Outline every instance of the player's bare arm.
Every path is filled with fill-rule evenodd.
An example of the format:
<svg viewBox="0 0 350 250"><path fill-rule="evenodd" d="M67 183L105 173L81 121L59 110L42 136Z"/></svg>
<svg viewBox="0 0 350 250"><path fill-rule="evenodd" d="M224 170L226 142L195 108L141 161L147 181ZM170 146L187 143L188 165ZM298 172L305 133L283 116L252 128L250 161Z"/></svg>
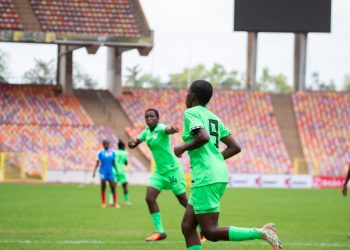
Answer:
<svg viewBox="0 0 350 250"><path fill-rule="evenodd" d="M224 159L227 159L241 152L241 149L237 142L234 139L232 135L229 135L224 137L220 140L226 145L226 148L220 153L223 155Z"/></svg>
<svg viewBox="0 0 350 250"><path fill-rule="evenodd" d="M346 196L347 194L347 185L349 181L350 177L350 164L349 162L349 166L346 178L343 185L342 192L343 196Z"/></svg>
<svg viewBox="0 0 350 250"><path fill-rule="evenodd" d="M137 138L138 139L132 139L128 142L128 146L131 150L132 149L138 146L142 141Z"/></svg>
<svg viewBox="0 0 350 250"><path fill-rule="evenodd" d="M185 144L181 146L175 147L174 150L175 155L179 158L181 158L183 153L188 150L193 150L199 148L211 140L208 134L204 128L199 128L194 131L194 140Z"/></svg>
<svg viewBox="0 0 350 250"><path fill-rule="evenodd" d="M96 173L97 168L100 166L100 161L97 160L94 168L93 175L92 177L94 178Z"/></svg>
<svg viewBox="0 0 350 250"><path fill-rule="evenodd" d="M176 127L170 126L166 128L164 129L166 130L164 130L166 134L174 134L179 132L179 129Z"/></svg>

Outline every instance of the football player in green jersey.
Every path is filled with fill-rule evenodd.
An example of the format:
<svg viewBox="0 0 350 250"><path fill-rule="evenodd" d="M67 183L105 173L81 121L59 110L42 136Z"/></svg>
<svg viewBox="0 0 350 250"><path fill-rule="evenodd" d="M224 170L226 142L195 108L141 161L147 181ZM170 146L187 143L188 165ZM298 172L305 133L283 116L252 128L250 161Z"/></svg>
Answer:
<svg viewBox="0 0 350 250"><path fill-rule="evenodd" d="M228 181L228 172L225 160L239 153L241 150L228 129L219 118L205 107L212 97L213 91L212 85L208 81L199 80L193 82L188 90L186 101L186 110L184 114L184 126L182 136L185 143L182 145L174 148L174 152L177 157L181 157L184 152L188 151L192 172L192 192L182 222L182 231L185 238L187 249L194 250L202 249L199 237L196 231L198 223L206 239L213 241L238 241L259 239L263 239L267 241L272 245L274 249L282 250L282 245L278 238L274 224L269 223L260 228L218 227L218 221L220 210L220 200L225 191ZM221 141L226 147L220 152L219 145Z"/></svg>
<svg viewBox="0 0 350 250"><path fill-rule="evenodd" d="M153 223L155 231L151 236L146 238L146 241L154 241L166 239L165 231L162 224L159 207L156 200L162 190L172 190L181 205L186 207L188 201L187 200L183 170L183 169L178 160L172 151L170 145L170 135L179 132L178 128L159 123L159 112L155 109L148 109L145 113L145 118L147 126L140 134L137 139L133 139L129 141L128 145L130 149L137 147L141 142L146 142L152 153L156 165L155 170L150 179L149 182L146 193L146 200Z"/></svg>
<svg viewBox="0 0 350 250"><path fill-rule="evenodd" d="M125 167L127 166L128 162L128 153L125 149L125 143L121 140L119 140L118 144L118 148L115 152L116 157L115 160L115 164L118 171L116 172L114 169L115 177L115 182L121 184L123 189L124 201L126 205L131 205L131 203L129 200L128 186L127 177L125 171ZM110 196L109 200L111 204L113 196L110 192Z"/></svg>

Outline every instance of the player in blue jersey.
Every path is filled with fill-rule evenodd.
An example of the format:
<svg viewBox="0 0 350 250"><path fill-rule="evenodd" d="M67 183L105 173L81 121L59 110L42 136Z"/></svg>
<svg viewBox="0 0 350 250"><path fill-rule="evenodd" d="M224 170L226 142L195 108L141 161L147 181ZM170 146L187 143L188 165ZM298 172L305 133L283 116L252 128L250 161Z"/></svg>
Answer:
<svg viewBox="0 0 350 250"><path fill-rule="evenodd" d="M99 168L100 166L99 172L101 180L101 190L102 208L106 208L106 201L105 197L106 183L108 180L113 196L113 203L114 207L118 208L120 207L117 203L116 190L115 175L113 171L114 168L117 174L117 169L115 163L116 155L114 151L110 149L109 150L110 144L111 143L107 140L103 140L102 144L104 149L99 152L97 158L96 164L93 173L93 179L95 176L97 168Z"/></svg>

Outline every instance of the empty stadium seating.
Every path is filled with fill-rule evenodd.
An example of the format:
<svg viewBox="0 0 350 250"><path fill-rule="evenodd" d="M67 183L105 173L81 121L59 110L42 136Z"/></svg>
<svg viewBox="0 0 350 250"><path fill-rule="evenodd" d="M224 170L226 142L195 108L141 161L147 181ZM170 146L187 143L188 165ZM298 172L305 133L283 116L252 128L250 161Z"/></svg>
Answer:
<svg viewBox="0 0 350 250"><path fill-rule="evenodd" d="M97 153L101 148L101 141L108 138L111 142L111 147L115 148L117 144L117 138L110 129L103 127L91 127L54 126L26 125L0 124L0 141L2 146L1 151L10 152L31 152L48 155L48 168L56 170L92 170L96 161Z"/></svg>
<svg viewBox="0 0 350 250"><path fill-rule="evenodd" d="M271 102L268 94L259 92L235 91L231 91L217 90L212 100L208 106L208 108L218 115L231 130L235 138L242 147L242 153L235 157L227 161L230 171L238 173L288 173L291 169L291 162L289 158L274 116ZM117 97L132 122L134 126L126 130L130 136L136 137L145 126L144 115L144 111L148 108L155 108L159 110L160 114L160 120L170 125L182 127L182 118L185 107L186 90L164 89L141 89L133 88L124 90L124 95ZM172 137L172 145L176 145L182 142L181 136L181 132ZM182 157L181 161L186 170L188 170L189 164L188 157ZM140 147L147 157L152 156L145 145Z"/></svg>
<svg viewBox="0 0 350 250"><path fill-rule="evenodd" d="M90 118L75 97L61 94L57 95L55 93L55 86L31 85L20 85L0 84L0 105L1 109L0 124L29 124L52 125L90 126L94 124L93 123Z"/></svg>
<svg viewBox="0 0 350 250"><path fill-rule="evenodd" d="M347 161L349 153L346 143L350 141L350 93L335 93L316 92L314 93L303 92L292 94L293 103L297 124L305 158L307 159L310 170L312 170L314 165L317 164L316 174L331 176L343 176L347 169Z"/></svg>
<svg viewBox="0 0 350 250"><path fill-rule="evenodd" d="M60 1L44 0L30 0L31 5L44 31L56 32L94 34L114 34L115 36L126 37L141 37L136 18L132 13L128 0L88 0L84 1L78 0L64 0Z"/></svg>
<svg viewBox="0 0 350 250"><path fill-rule="evenodd" d="M117 144L117 139L110 129L103 127L94 127L91 119L75 97L66 95L58 94L57 90L55 86L36 85L18 85L0 84L0 152L28 152L48 155L48 166L50 169L67 170L79 170L86 169L91 170L95 165L97 152L101 147L101 143L103 139L109 139L114 149ZM41 164L29 164L32 158L28 158L28 164L25 169L29 173L33 172ZM32 169L27 169L29 165Z"/></svg>
<svg viewBox="0 0 350 250"><path fill-rule="evenodd" d="M12 0L2 0L0 3L0 29L5 30L19 30L23 29L23 26L19 17L17 13L14 5Z"/></svg>

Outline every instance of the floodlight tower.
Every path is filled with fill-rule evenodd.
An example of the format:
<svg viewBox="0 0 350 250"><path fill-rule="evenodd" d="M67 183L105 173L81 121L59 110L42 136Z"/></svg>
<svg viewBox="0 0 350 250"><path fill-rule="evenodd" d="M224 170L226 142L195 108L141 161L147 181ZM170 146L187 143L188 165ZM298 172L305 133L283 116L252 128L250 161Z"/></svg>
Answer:
<svg viewBox="0 0 350 250"><path fill-rule="evenodd" d="M307 36L309 32L330 32L331 22L331 0L239 0L235 0L234 11L234 31L248 31L247 56L247 89L256 89L256 69L258 32L291 32L295 34L294 49L294 91L300 91L305 90L306 60L307 50Z"/></svg>

